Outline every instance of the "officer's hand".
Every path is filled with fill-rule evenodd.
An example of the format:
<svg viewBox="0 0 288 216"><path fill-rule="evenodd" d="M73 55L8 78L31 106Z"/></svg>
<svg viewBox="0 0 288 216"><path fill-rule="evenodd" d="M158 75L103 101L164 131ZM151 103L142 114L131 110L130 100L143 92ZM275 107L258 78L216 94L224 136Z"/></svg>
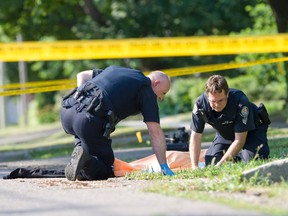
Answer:
<svg viewBox="0 0 288 216"><path fill-rule="evenodd" d="M161 170L161 172L165 175L171 176L175 175L173 171L168 167L167 163L163 164L160 164Z"/></svg>

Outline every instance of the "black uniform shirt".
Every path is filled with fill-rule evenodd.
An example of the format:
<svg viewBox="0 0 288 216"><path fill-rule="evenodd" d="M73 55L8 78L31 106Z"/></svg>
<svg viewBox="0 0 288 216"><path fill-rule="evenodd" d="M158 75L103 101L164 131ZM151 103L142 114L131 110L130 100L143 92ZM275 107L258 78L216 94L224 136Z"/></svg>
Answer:
<svg viewBox="0 0 288 216"><path fill-rule="evenodd" d="M109 98L117 115L121 120L131 115L142 113L144 122L160 122L159 115L159 110L157 102L157 97L152 89L151 84L151 80L142 73L141 71L123 67L115 66L109 66L91 80L97 86L103 90L103 94Z"/></svg>
<svg viewBox="0 0 288 216"><path fill-rule="evenodd" d="M192 116L191 129L198 133L203 133L205 125L205 119L199 115L200 111L206 115L207 119L207 123L211 125L217 132L219 134L224 138L231 141L235 140L235 132L239 132L237 133L248 131L255 129L255 123L254 116L257 111L257 106L250 102L246 96L242 91L234 89L229 89L229 94L226 107L220 112L217 112L212 109L209 103L206 92L198 97L196 101L193 109Z"/></svg>

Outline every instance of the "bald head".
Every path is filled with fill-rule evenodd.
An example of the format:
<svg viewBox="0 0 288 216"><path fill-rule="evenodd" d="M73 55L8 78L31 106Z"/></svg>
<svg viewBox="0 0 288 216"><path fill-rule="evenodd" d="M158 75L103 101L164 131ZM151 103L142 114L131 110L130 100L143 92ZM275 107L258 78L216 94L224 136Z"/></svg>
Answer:
<svg viewBox="0 0 288 216"><path fill-rule="evenodd" d="M157 96L158 99L162 101L164 98L165 94L169 91L171 83L171 81L170 79L164 72L160 71L153 71L146 77L149 77L151 81L151 86L154 92Z"/></svg>

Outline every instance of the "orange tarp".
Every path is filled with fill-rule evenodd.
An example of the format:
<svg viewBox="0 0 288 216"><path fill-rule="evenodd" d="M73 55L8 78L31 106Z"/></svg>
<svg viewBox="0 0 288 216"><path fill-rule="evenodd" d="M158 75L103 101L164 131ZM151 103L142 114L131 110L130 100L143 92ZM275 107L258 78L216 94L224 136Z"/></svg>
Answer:
<svg viewBox="0 0 288 216"><path fill-rule="evenodd" d="M119 177L124 176L130 172L143 170L144 171L152 171L152 170L156 171L159 166L158 162L156 158L155 154L143 158L129 163L115 158L114 167L114 173L116 177ZM189 152L171 151L167 151L166 154L167 162L170 168L174 171L191 168L191 164ZM199 162L204 162L204 155L206 151L205 149L200 151L202 152L201 153L199 158Z"/></svg>

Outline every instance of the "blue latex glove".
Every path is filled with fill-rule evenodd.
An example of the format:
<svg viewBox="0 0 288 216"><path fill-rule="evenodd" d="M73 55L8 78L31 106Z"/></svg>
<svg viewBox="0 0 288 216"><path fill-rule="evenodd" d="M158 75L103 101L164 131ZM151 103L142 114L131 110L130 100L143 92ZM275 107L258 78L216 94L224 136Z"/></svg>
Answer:
<svg viewBox="0 0 288 216"><path fill-rule="evenodd" d="M165 175L171 176L175 175L173 171L168 167L167 163L163 164L160 164L161 170L161 172Z"/></svg>

